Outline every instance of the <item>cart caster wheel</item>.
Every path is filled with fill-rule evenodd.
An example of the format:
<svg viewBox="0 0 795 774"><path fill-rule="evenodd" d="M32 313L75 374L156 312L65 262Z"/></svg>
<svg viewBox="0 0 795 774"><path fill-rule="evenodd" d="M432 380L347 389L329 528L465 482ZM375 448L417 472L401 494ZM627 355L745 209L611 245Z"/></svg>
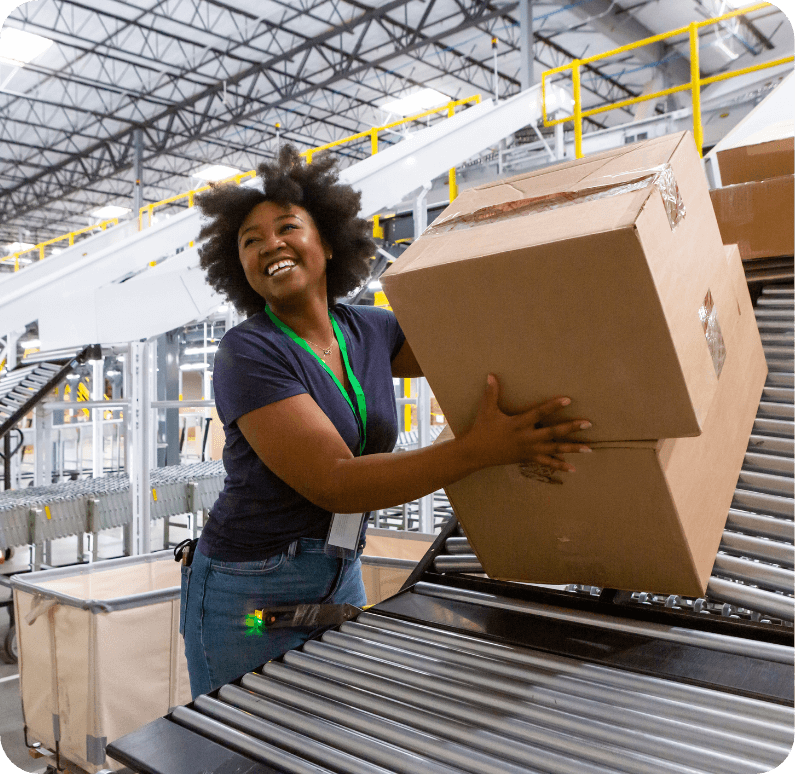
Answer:
<svg viewBox="0 0 795 774"><path fill-rule="evenodd" d="M18 662L18 649L16 635L16 628L14 624L9 628L4 641L2 650L0 650L0 657L5 663L14 664Z"/></svg>

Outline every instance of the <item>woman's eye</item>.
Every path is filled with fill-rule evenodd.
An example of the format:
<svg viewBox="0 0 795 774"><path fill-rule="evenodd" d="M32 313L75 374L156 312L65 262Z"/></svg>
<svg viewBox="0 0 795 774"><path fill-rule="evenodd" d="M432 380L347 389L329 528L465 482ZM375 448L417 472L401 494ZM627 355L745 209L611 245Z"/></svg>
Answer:
<svg viewBox="0 0 795 774"><path fill-rule="evenodd" d="M249 237L244 240L243 247L247 247L252 244L258 240L254 237Z"/></svg>
<svg viewBox="0 0 795 774"><path fill-rule="evenodd" d="M293 230L297 228L297 225L293 223L286 223L282 225L282 230L283 232L287 230Z"/></svg>

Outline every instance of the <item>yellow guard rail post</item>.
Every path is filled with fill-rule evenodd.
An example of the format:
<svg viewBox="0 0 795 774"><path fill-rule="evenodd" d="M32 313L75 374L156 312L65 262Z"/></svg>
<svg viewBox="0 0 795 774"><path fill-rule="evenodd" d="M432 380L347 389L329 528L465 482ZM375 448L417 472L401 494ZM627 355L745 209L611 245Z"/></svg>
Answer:
<svg viewBox="0 0 795 774"><path fill-rule="evenodd" d="M582 120L593 115L655 99L682 91L690 91L693 104L693 133L700 156L703 148L703 132L701 120L700 91L702 86L794 61L795 57L789 56L767 62L704 78L700 78L699 61L699 43L698 32L701 28L768 7L776 7L767 2L760 2L699 22L693 22L687 26L646 38L606 52L583 59L576 59L569 63L543 72L541 82L543 123L548 127L574 120L575 146L575 158L582 158ZM691 79L689 83L586 110L582 110L580 75L582 67L599 60L683 34L689 35L690 49ZM546 109L546 77L571 69L574 106L573 114L552 120L548 117Z"/></svg>

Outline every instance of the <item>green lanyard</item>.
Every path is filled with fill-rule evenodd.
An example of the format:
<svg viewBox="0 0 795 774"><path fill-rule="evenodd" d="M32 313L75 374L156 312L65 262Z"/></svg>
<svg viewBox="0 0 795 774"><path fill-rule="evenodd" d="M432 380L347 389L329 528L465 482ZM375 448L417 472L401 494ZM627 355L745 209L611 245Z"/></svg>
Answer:
<svg viewBox="0 0 795 774"><path fill-rule="evenodd" d="M339 345L347 375L356 398L358 412L346 390L326 362L315 353L308 343L287 326L266 306L265 311L271 320L283 333L316 358L335 383L351 409L355 417L360 436L359 455L363 454L366 441L366 429L367 413L365 396L361 386L350 365L345 338L337 322L329 310L329 315L336 338Z"/></svg>

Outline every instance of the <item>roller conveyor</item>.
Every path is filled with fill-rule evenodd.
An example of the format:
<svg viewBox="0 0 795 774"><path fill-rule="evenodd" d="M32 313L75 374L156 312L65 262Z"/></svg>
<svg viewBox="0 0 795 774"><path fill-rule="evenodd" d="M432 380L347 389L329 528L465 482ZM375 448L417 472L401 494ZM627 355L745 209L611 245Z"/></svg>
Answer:
<svg viewBox="0 0 795 774"><path fill-rule="evenodd" d="M0 492L0 549L16 546L40 544L44 541L122 526L132 521L132 506L129 477L123 473L44 486ZM150 483L153 493L151 518L166 518L211 507L223 486L225 471L220 460L186 465L173 466L154 469L150 474Z"/></svg>
<svg viewBox="0 0 795 774"><path fill-rule="evenodd" d="M453 516L401 593L208 695L111 744L107 752L135 772L182 774L236 770L248 772L486 772L676 774L749 774L772 770L788 756L793 742L793 444L792 427L793 373L790 369L770 372L762 404L756 421L706 597L696 600L641 591L631 593L575 586L559 589L488 580ZM778 304L761 304L759 311L772 311L792 329L792 290L764 289Z"/></svg>
<svg viewBox="0 0 795 774"><path fill-rule="evenodd" d="M591 774L603 773L750 774L770 770L787 757L793 741L791 632L779 628L657 609L635 609L631 616L611 605L562 592L468 577L446 578L430 575L408 589L335 629L110 745L107 752L135 772L166 772L158 763L169 752L169 774L227 771L205 766L202 750L222 748L257 764L244 772L432 772ZM175 749L187 752L176 763Z"/></svg>

